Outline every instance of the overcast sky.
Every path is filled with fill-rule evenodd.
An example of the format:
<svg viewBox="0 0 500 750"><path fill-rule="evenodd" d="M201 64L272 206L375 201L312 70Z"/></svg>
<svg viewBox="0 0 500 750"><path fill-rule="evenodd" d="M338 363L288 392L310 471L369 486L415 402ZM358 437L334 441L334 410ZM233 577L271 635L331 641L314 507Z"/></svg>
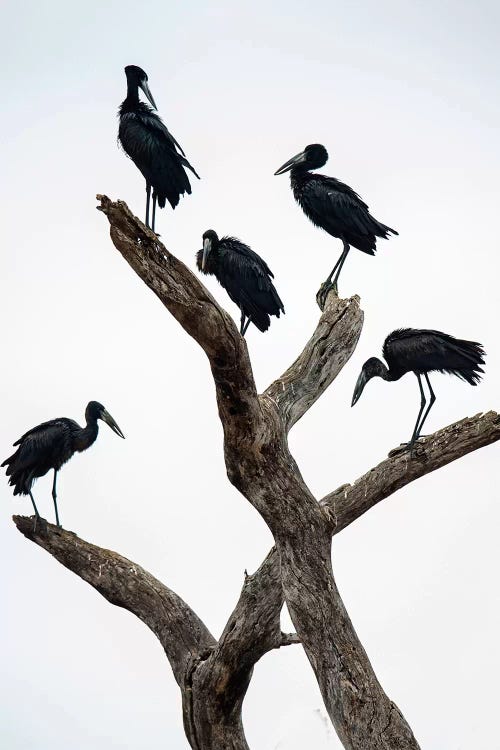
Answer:
<svg viewBox="0 0 500 750"><path fill-rule="evenodd" d="M324 143L331 157L324 171L346 181L364 197L376 218L398 229L401 235L380 244L376 259L353 250L341 275L341 295L360 294L366 318L358 349L333 386L293 430L290 446L308 484L318 497L365 472L411 434L419 403L417 383L412 375L395 384L371 381L355 409L349 408L353 387L364 359L379 354L385 336L397 326L430 327L483 342L488 354L486 376L478 388L438 374L432 380L438 398L428 423L429 430L500 405L498 175L500 170L498 81L500 10L494 1L262 2L42 2L9 0L2 5L0 26L3 115L1 119L3 238L0 306L3 325L1 459L26 428L62 414L82 421L87 400L102 400L128 438L123 442L103 424L96 445L64 467L59 482L61 524L91 542L114 549L145 567L183 596L218 636L242 586L244 569L256 570L273 541L262 519L227 482L214 391L206 358L112 248L106 219L95 210L97 192L123 199L142 218L145 204L144 179L116 145L117 109L125 94L125 64L143 66L160 113L202 178L176 209L159 212L156 225L169 249L193 268L205 229L238 236L267 260L287 312L264 336L251 327L247 338L259 390L294 360L319 319L314 294L341 251L340 243L311 225L294 202L287 177L272 177L277 167L311 141ZM482 450L400 491L334 539L335 576L357 631L388 694L400 706L424 749L431 750L500 749L497 730L500 609L499 588L499 445ZM179 693L158 641L133 615L116 608L15 530L10 515L31 512L30 500L15 498L2 480L1 661L0 740L8 750L120 750L186 750ZM243 709L249 745L260 750L339 749L308 664L298 646L267 655L257 666ZM53 521L49 476L34 485L39 511ZM236 318L237 311L213 278L207 286Z"/></svg>

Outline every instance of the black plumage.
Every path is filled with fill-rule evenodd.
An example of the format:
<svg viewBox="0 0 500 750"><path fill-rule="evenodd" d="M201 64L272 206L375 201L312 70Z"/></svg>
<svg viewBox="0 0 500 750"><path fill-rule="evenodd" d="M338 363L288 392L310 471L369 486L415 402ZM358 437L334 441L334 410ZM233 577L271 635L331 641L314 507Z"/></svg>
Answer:
<svg viewBox="0 0 500 750"><path fill-rule="evenodd" d="M308 218L316 225L343 242L343 252L328 278L320 288L317 297L322 308L330 289L336 289L339 275L351 246L371 255L375 254L377 237L388 239L390 234L398 235L397 231L378 221L369 213L368 206L353 189L335 178L319 174L312 174L309 170L323 166L328 161L328 153L322 144L311 144L279 168L274 175L278 175L290 171L291 186L295 198Z"/></svg>
<svg viewBox="0 0 500 750"><path fill-rule="evenodd" d="M240 310L241 314L240 333L244 335L251 321L262 333L269 328L271 315L278 317L284 312L283 304L272 282L273 274L263 259L248 246L233 237L222 237L220 240L214 230L207 230L203 235L203 248L197 254L197 267L205 274L214 275Z"/></svg>
<svg viewBox="0 0 500 750"><path fill-rule="evenodd" d="M60 526L56 496L56 480L59 469L77 452L84 451L94 443L98 434L98 419L105 421L115 433L124 438L123 434L113 418L99 402L93 401L88 403L85 413L86 426L82 428L74 420L67 418L57 418L43 423L31 429L13 444L18 447L14 454L5 460L0 466L7 466L6 473L9 478L9 484L14 487L14 495L30 495L37 520L39 515L31 490L34 480L45 475L49 470L54 469L54 477L52 493L55 508L56 522Z"/></svg>
<svg viewBox="0 0 500 750"><path fill-rule="evenodd" d="M393 331L386 339L383 346L383 355L386 360L388 367L378 358L372 357L365 362L355 387L352 402L353 406L358 400L367 382L372 378L377 376L389 381L396 381L409 372L414 372L418 380L421 398L421 404L414 430L409 445L410 449L418 439L424 423L436 399L427 373L437 371L456 376L474 386L480 382L485 353L481 344L472 341L462 340L436 330L416 329L407 328ZM423 374L429 387L430 402L423 416L426 400L421 380Z"/></svg>
<svg viewBox="0 0 500 750"><path fill-rule="evenodd" d="M189 169L198 178L197 173L185 157L184 151L156 113L156 105L149 88L147 75L141 68L131 65L125 68L127 80L127 95L119 110L119 140L124 150L142 173L146 181L147 200L146 205L146 225L149 226L149 211L151 188L153 192L153 203L151 229L155 229L156 200L162 209L167 199L174 210L181 195L186 193L191 194L191 186L185 168ZM145 94L153 107L139 100L139 87Z"/></svg>

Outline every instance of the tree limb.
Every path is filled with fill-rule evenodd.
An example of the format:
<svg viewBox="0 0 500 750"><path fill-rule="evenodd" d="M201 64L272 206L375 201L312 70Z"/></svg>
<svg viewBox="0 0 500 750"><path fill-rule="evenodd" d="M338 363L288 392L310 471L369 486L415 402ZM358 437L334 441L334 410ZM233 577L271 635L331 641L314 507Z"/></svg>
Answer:
<svg viewBox="0 0 500 750"><path fill-rule="evenodd" d="M413 459L406 450L399 448L392 451L387 458L352 484L343 485L327 495L321 500L321 504L330 522L332 533L336 534L378 503L411 482L464 456L480 448L500 440L500 417L494 410L463 419L419 440L415 447Z"/></svg>
<svg viewBox="0 0 500 750"><path fill-rule="evenodd" d="M178 684L183 685L188 665L202 653L215 647L215 640L198 616L179 596L138 565L112 551L101 548L84 541L72 532L64 530L43 520L38 523L35 532L33 518L14 515L13 520L21 533L47 551L63 565L92 586L111 603L128 610L144 622L158 638L164 649Z"/></svg>
<svg viewBox="0 0 500 750"><path fill-rule="evenodd" d="M101 204L98 209L106 215L110 224L110 235L114 245L140 278L156 295L189 335L200 345L208 357L216 387L218 407L223 426L231 424L242 440L254 438L254 434L260 422L260 408L247 347L233 320L227 312L221 308L198 278L179 260L167 250L156 235L135 217L123 201L112 202L106 195L96 195Z"/></svg>
<svg viewBox="0 0 500 750"><path fill-rule="evenodd" d="M407 452L399 448L390 452L388 458L350 485L346 484L325 496L320 503L328 519L332 535L337 534L375 505L411 482L475 450L500 440L500 416L491 411L451 424L419 441L412 460ZM229 621L236 623L233 633L235 648L233 656L236 663L245 658L247 666L261 658L266 652L276 647L276 633L278 632L283 599L280 571L280 561L277 549L273 547L260 567L247 581L251 583L251 596L247 595L246 582L236 609ZM257 630L254 623L259 623L261 627Z"/></svg>
<svg viewBox="0 0 500 750"><path fill-rule="evenodd" d="M357 344L363 326L363 313L359 306L359 297L355 296L349 299L340 299L335 294L329 293L324 311L313 334L302 352L291 366L275 381L267 388L263 395L273 401L280 414L286 433L300 419L330 385L349 359Z"/></svg>
<svg viewBox="0 0 500 750"><path fill-rule="evenodd" d="M219 641L218 651L220 659L226 663L227 667L237 673L241 670L249 670L267 652L277 647L281 640L280 614L284 601L280 573L279 557L274 547L254 575L246 575L239 599L227 623Z"/></svg>
<svg viewBox="0 0 500 750"><path fill-rule="evenodd" d="M293 645L297 645L301 643L300 639L296 633L281 633L281 639L276 647L279 648L284 646Z"/></svg>

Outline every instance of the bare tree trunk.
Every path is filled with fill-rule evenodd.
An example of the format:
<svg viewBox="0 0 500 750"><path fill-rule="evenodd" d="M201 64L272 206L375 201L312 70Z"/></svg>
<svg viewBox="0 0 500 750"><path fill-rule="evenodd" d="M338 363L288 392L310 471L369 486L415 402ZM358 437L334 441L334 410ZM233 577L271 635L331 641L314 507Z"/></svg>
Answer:
<svg viewBox="0 0 500 750"><path fill-rule="evenodd" d="M218 641L181 598L134 563L110 551L101 549L49 524L39 525L35 533L31 519L20 517L14 519L20 531L93 586L109 601L134 613L156 634L163 646L182 694L184 727L190 746L199 750L247 750L241 715L242 706L255 663L272 649L301 642L314 671L326 709L346 750L417 750L418 744L400 710L385 694L360 643L338 591L332 569L331 538L374 505L412 481L468 453L500 439L500 418L494 411L455 423L418 443L415 459L397 449L352 485L341 486L318 502L306 485L288 448L287 433L334 380L355 349L363 321L358 297L341 301L331 293L316 329L294 364L261 395L257 394L246 344L229 315L218 305L198 279L160 243L157 237L132 215L125 204L97 196L110 223L112 242L131 266L208 356L215 384L219 414L224 430L224 451L228 478L257 510L274 535L275 545L256 573L246 577L240 597ZM297 633L280 633L280 613L285 600Z"/></svg>

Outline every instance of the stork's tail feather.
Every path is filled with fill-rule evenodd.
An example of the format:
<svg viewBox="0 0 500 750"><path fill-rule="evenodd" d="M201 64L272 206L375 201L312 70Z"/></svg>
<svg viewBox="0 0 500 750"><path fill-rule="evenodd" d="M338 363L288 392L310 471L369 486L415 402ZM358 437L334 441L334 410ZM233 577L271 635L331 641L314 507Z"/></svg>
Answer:
<svg viewBox="0 0 500 750"><path fill-rule="evenodd" d="M16 472L12 470L12 466L8 468L11 470L6 472L9 477L8 485L14 487L13 495L21 495L28 494L29 491L33 482L33 479L30 473L26 472Z"/></svg>
<svg viewBox="0 0 500 750"><path fill-rule="evenodd" d="M7 476L11 475L15 469L15 462L17 458L19 449L9 457L2 462L1 467L7 467L6 472Z"/></svg>
<svg viewBox="0 0 500 750"><path fill-rule="evenodd" d="M390 234L398 236L399 235L398 231L393 229L390 227L379 222L380 234L377 236L380 236L385 239L388 239Z"/></svg>
<svg viewBox="0 0 500 750"><path fill-rule="evenodd" d="M14 487L14 495L28 494L29 491L33 482L32 472L29 470L19 468L19 464L18 460L19 454L19 448L15 453L3 461L0 467L6 467L6 474L9 478L9 485Z"/></svg>
<svg viewBox="0 0 500 750"><path fill-rule="evenodd" d="M250 318L253 324L257 327L259 331L263 332L267 331L270 325L270 316L266 313L260 310L255 310L251 312Z"/></svg>
<svg viewBox="0 0 500 750"><path fill-rule="evenodd" d="M194 168L185 157L180 157L180 160L184 167L188 168L198 179L201 179L199 175L197 173Z"/></svg>
<svg viewBox="0 0 500 750"><path fill-rule="evenodd" d="M481 366L485 364L484 359L485 353L484 349L480 343L471 341L457 339L447 345L453 347L459 357L463 362L463 366L454 368L454 373L459 377L474 386L478 384L484 371Z"/></svg>

